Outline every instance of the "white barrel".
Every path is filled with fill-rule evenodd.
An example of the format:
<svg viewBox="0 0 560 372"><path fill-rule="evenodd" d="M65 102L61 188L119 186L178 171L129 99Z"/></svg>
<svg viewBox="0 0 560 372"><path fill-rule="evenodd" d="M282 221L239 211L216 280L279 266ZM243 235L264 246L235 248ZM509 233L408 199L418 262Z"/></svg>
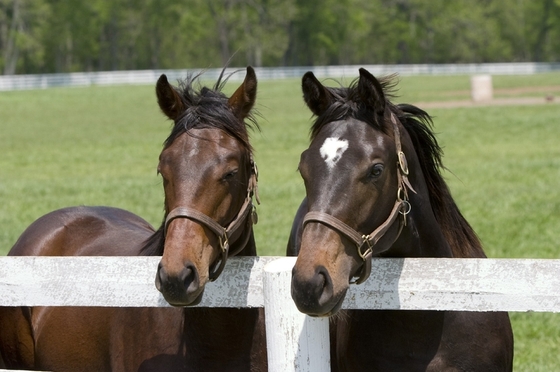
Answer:
<svg viewBox="0 0 560 372"><path fill-rule="evenodd" d="M291 274L296 258L292 257L285 257L265 265L263 281L268 361L269 372L307 372L330 371L330 354L329 323L328 318L313 318L299 312L291 297Z"/></svg>

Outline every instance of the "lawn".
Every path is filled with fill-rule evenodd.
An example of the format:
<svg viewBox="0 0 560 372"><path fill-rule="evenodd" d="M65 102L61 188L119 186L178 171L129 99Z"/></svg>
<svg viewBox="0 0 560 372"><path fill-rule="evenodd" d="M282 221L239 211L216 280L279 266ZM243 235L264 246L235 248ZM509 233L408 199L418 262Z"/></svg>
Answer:
<svg viewBox="0 0 560 372"><path fill-rule="evenodd" d="M127 209L142 216L155 226L160 224L163 216L163 194L161 180L156 174L158 156L171 125L158 110L153 86L117 86L111 87L63 88L34 91L0 92L0 203L0 254L6 254L19 235L33 220L54 209L72 205L109 205ZM446 178L461 210L480 236L490 258L560 258L559 240L560 232L560 178L560 104L529 106L497 106L428 110L434 117L434 129L445 152ZM259 189L261 200L256 236L260 255L283 255L293 216L304 194L303 184L296 170L300 153L307 147L311 113L304 107L298 80L262 81L259 86L258 105L260 129L251 135L260 172ZM560 317L556 314L511 313L516 341L515 371L560 371ZM465 76L435 76L431 77L401 77L397 102L418 102L469 99L469 78ZM542 74L527 76L494 76L497 97L546 95L554 87L560 87L560 74ZM225 90L231 93L238 83L230 83Z"/></svg>

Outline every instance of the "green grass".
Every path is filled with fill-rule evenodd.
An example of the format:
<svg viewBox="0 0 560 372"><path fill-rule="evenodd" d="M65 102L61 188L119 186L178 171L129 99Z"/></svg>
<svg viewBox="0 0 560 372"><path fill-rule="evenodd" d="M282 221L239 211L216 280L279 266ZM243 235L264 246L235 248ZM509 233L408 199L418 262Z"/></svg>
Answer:
<svg viewBox="0 0 560 372"><path fill-rule="evenodd" d="M159 112L152 86L63 88L38 91L0 92L0 225L0 254L5 254L21 233L32 221L51 210L72 205L109 205L127 209L145 218L154 225L159 225L163 215L163 193L160 179L156 174L157 159L163 142L170 130L170 123ZM431 109L438 138L445 151L446 178L461 210L480 236L489 257L526 258L559 258L560 214L560 149L557 142L560 137L560 105L480 107L454 109ZM258 209L260 220L255 229L260 255L283 255L293 216L304 194L303 184L296 170L300 154L307 146L311 115L302 102L299 79L260 83L257 107L262 117L259 121L262 131L253 133L252 139L260 172L259 188L262 204ZM516 341L515 371L560 371L560 319L557 314L511 313ZM397 102L469 99L469 76L440 76L436 77L402 77ZM525 76L494 76L495 89L560 85L560 73ZM238 85L232 82L227 88L230 93Z"/></svg>

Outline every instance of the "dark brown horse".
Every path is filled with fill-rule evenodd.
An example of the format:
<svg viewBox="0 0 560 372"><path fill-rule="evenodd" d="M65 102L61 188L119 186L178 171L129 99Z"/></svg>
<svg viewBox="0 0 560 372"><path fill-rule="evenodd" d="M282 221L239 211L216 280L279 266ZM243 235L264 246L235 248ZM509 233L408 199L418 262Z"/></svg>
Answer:
<svg viewBox="0 0 560 372"><path fill-rule="evenodd" d="M299 310L313 316L327 316L336 314L331 321L333 371L512 371L513 338L508 313L410 311L338 311L351 282L361 283L369 276L372 257L485 257L477 236L459 211L441 174L441 149L430 129L431 119L425 112L411 105L395 105L390 102L390 88L394 86L392 77L378 80L364 69L360 69L360 78L348 88L331 88L323 86L311 72L304 75L302 84L305 102L317 118L311 130L311 145L302 153L299 170L304 180L307 195L297 213L288 245L288 255L298 255L292 278L292 296Z"/></svg>
<svg viewBox="0 0 560 372"><path fill-rule="evenodd" d="M171 305L185 306L197 303L207 282L218 277L228 255L256 255L252 226L253 211L252 198L256 190L256 172L245 119L252 119L250 112L255 102L257 83L254 70L248 66L245 80L230 98L219 92L224 83L221 76L214 89L203 88L196 92L193 87L196 77L191 77L178 89L169 84L164 74L155 85L160 108L175 124L160 156L158 171L163 177L165 197L165 217L162 226L156 232L146 221L131 213L110 207L77 207L58 210L39 218L21 235L9 255L77 256L100 255L120 256L141 255L163 255L156 276L156 285ZM7 367L16 368L68 371L267 371L267 366L263 316L262 309L160 308L115 308L26 307L20 308L0 308L0 350Z"/></svg>

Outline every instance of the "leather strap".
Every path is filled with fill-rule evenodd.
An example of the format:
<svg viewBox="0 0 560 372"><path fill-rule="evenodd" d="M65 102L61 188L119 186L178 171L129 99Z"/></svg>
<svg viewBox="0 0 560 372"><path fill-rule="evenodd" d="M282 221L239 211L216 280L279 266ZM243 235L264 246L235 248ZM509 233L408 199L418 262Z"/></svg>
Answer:
<svg viewBox="0 0 560 372"><path fill-rule="evenodd" d="M314 212L309 212L304 216L303 223L303 228L305 228L306 224L310 222L319 222L324 224L336 230L344 235L353 242L359 247L363 244L364 240L362 235L342 221L326 213L322 212Z"/></svg>
<svg viewBox="0 0 560 372"><path fill-rule="evenodd" d="M226 229L209 217L203 213L191 208L185 207L178 207L174 209L167 215L164 227L164 235L166 236L167 232L167 228L172 221L177 218L187 218L198 222L204 225L215 233L217 236L222 237L226 235Z"/></svg>
<svg viewBox="0 0 560 372"><path fill-rule="evenodd" d="M256 165L251 157L251 175L248 184L247 196L236 217L231 221L227 227L224 227L208 216L201 212L189 207L178 207L169 212L166 218L164 226L164 236L166 237L169 224L174 220L178 218L185 218L193 220L207 227L218 237L220 246L221 255L218 261L211 267L209 279L211 281L216 280L223 270L228 257L238 254L244 248L248 241L249 234L248 233L244 244L241 244L237 250L233 252L229 252L230 242L229 240L236 235L249 224L252 225L257 223L256 211L252 201L253 195L260 205L257 188L258 178L258 173ZM251 214L251 221L247 223L249 214Z"/></svg>

